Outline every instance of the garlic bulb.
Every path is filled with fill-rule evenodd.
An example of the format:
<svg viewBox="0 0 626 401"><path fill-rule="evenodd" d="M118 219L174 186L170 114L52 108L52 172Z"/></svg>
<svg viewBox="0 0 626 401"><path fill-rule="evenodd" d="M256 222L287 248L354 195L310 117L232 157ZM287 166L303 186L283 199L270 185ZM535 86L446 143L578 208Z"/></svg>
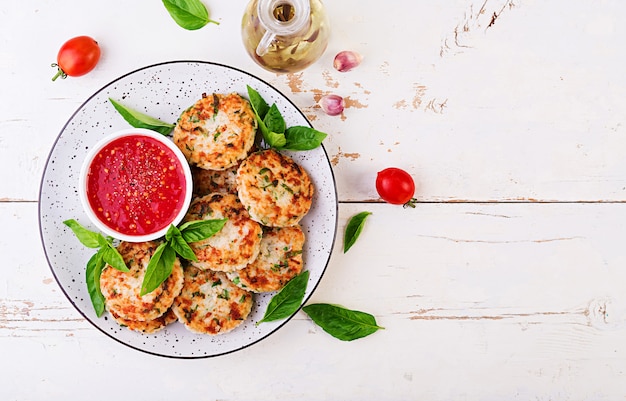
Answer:
<svg viewBox="0 0 626 401"><path fill-rule="evenodd" d="M325 113L331 116L335 116L341 114L343 111L345 106L344 99L340 96L332 94L323 96L318 103L322 109Z"/></svg>
<svg viewBox="0 0 626 401"><path fill-rule="evenodd" d="M351 51L341 51L335 56L334 60L333 65L336 70L340 72L346 72L358 66L362 62L362 57L359 53Z"/></svg>

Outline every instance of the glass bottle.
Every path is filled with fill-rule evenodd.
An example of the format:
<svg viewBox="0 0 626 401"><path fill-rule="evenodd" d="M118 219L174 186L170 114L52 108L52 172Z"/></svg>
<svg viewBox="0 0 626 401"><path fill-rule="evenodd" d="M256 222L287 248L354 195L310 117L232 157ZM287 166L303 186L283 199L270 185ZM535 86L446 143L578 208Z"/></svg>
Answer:
<svg viewBox="0 0 626 401"><path fill-rule="evenodd" d="M246 8L242 21L242 37L246 50L256 63L267 70L279 73L297 72L307 67L319 59L326 49L329 37L329 24L326 12L321 0L251 0Z"/></svg>

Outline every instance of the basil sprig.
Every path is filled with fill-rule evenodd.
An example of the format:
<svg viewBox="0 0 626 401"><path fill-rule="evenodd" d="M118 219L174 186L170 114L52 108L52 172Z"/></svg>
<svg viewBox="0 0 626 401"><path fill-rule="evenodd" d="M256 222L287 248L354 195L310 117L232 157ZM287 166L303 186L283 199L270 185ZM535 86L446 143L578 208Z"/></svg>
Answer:
<svg viewBox="0 0 626 401"><path fill-rule="evenodd" d="M99 317L104 313L105 307L105 299L100 288L100 277L103 269L106 264L103 259L101 254L97 251L90 259L87 263L86 270L86 282L89 295L97 317Z"/></svg>
<svg viewBox="0 0 626 401"><path fill-rule="evenodd" d="M140 294L142 296L155 290L169 277L173 269L177 254L188 260L197 261L197 257L188 243L199 241L211 237L222 229L228 219L215 219L186 222L179 227L170 225L165 237L165 241L158 246L151 258L146 269ZM118 250L112 244L113 238L88 230L73 219L62 222L71 229L82 244L89 248L97 248L98 250L87 263L86 270L86 283L92 304L98 317L102 315L105 309L105 299L100 288L100 278L102 271L107 264L123 272L130 272Z"/></svg>
<svg viewBox="0 0 626 401"><path fill-rule="evenodd" d="M168 135L176 125L167 123L131 108L123 105L110 97L109 100L122 117L134 128L143 128L152 130L160 133L164 135Z"/></svg>
<svg viewBox="0 0 626 401"><path fill-rule="evenodd" d="M129 270L124 261L122 256L112 244L113 239L109 237L105 237L101 234L89 230L84 227L74 219L70 219L62 222L70 228L77 238L84 246L98 250L90 259L87 263L86 270L86 282L91 301L97 316L100 317L104 311L104 298L100 290L100 276L103 268L107 264L123 272L128 272Z"/></svg>
<svg viewBox="0 0 626 401"><path fill-rule="evenodd" d="M177 254L186 259L194 261L198 260L195 254L189 245L190 242L194 242L209 238L221 230L228 219L216 219L212 220L200 220L185 223L178 228L171 224L165 236L165 241L158 246L151 258L146 269L140 294L142 296L153 291L161 285L170 275L173 269Z"/></svg>
<svg viewBox="0 0 626 401"><path fill-rule="evenodd" d="M288 317L297 311L301 304L307 287L309 276L309 271L305 270L288 282L278 293L273 296L268 305L264 317L255 324L258 325L263 322L273 321L283 319Z"/></svg>
<svg viewBox="0 0 626 401"><path fill-rule="evenodd" d="M318 303L320 304L310 304L303 307L303 311L319 326L325 331L337 339L344 341L350 341L364 337L385 328L377 325L375 318L370 314L359 311L347 309L341 306L330 304Z"/></svg>
<svg viewBox="0 0 626 401"><path fill-rule="evenodd" d="M287 127L283 117L275 103L270 107L258 92L249 86L247 86L248 96L264 141L269 148L299 151L310 150L319 147L327 134L306 126L297 126Z"/></svg>
<svg viewBox="0 0 626 401"><path fill-rule="evenodd" d="M367 217L373 213L365 211L353 216L349 221L346 227L344 237L344 253L346 253L354 244L360 235L362 231Z"/></svg>
<svg viewBox="0 0 626 401"><path fill-rule="evenodd" d="M208 11L203 3L199 0L163 0L163 3L170 15L179 26L188 30L196 30L203 27L209 23L213 23L219 25L219 23L210 19Z"/></svg>

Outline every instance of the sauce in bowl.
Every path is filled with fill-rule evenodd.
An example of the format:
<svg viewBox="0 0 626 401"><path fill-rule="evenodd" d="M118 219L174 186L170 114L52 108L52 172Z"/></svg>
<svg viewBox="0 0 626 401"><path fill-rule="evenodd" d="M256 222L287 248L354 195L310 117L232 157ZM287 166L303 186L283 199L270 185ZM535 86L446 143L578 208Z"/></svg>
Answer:
<svg viewBox="0 0 626 401"><path fill-rule="evenodd" d="M183 217L189 204L191 191L189 185L190 179L189 166L176 147L170 146L171 141L157 133L138 129L125 131L105 141L95 148L93 154L86 161L85 171L81 176L84 180L82 187L85 193L83 202L92 214L91 219L99 228L115 238L137 242L157 238L165 234L170 224L177 224Z"/></svg>

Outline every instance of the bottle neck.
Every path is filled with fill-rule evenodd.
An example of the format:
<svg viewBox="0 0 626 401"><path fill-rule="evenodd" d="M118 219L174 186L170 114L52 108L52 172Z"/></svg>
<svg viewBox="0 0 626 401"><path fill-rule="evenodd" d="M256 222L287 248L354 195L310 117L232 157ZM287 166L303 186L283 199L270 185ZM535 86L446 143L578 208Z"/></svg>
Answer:
<svg viewBox="0 0 626 401"><path fill-rule="evenodd" d="M310 21L310 15L311 11L310 0L258 0L257 11L260 21L265 30L276 36L287 36L294 35L308 28Z"/></svg>

